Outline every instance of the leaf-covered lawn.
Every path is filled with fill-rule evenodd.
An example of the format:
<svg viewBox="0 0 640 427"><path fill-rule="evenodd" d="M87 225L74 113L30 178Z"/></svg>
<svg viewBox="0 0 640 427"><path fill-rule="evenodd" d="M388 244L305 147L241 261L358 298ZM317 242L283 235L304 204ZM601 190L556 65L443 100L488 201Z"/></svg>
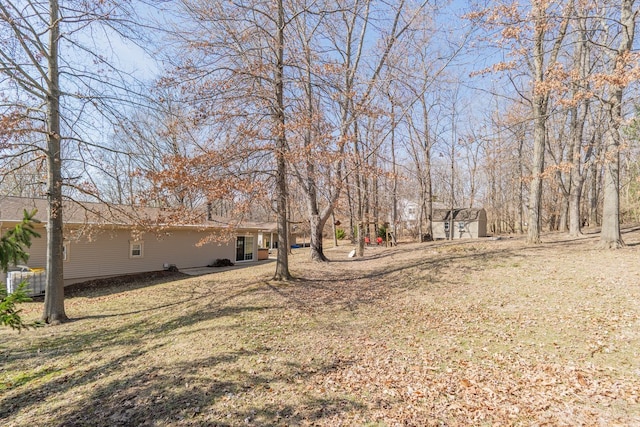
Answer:
<svg viewBox="0 0 640 427"><path fill-rule="evenodd" d="M305 249L296 249L290 267L299 280L289 284L269 281L275 264L267 262L193 278L122 284L80 292L66 301L67 313L75 321L61 326L22 332L0 331L0 419L3 426L165 426L366 425L370 426L421 425L640 425L640 231L628 231L624 237L629 246L619 251L596 250L597 235L572 240L561 234L545 236L543 245L526 247L521 239L405 244L392 248L369 247L363 259L347 259L348 245L327 250L331 264L312 264ZM24 305L27 319L39 316L42 302Z"/></svg>

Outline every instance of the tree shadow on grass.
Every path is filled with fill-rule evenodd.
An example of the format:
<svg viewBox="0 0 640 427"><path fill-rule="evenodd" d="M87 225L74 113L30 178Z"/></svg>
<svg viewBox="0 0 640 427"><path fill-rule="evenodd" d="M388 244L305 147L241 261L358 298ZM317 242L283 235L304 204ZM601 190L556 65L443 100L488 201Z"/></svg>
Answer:
<svg viewBox="0 0 640 427"><path fill-rule="evenodd" d="M93 298L107 296L113 294L147 287L186 279L192 277L184 273L168 271L162 271L129 274L120 276L106 278L96 279L70 285L65 287L65 298L71 298L78 297Z"/></svg>
<svg viewBox="0 0 640 427"><path fill-rule="evenodd" d="M328 421L322 422L324 420L331 420L340 419L342 414L357 411L362 411L366 409L366 406L352 399L345 397L326 398L309 396L302 405L269 404L243 411L234 415L236 419L232 424L219 424L227 426L238 425L239 421L243 420L245 425L259 426L278 425L319 425L326 425Z"/></svg>
<svg viewBox="0 0 640 427"><path fill-rule="evenodd" d="M204 379L197 375L198 368L203 366L212 367L236 361L251 354L247 351L237 351L210 357L203 360L186 361L172 366L155 367L150 366L100 384L92 389L91 393L64 410L58 425L67 427L76 426L133 426L156 425L172 425L180 421L198 416L205 408L224 396L238 392L243 385L231 380ZM263 381L259 377L256 382Z"/></svg>
<svg viewBox="0 0 640 427"><path fill-rule="evenodd" d="M422 286L432 286L446 280L446 271L455 267L457 261L464 261L465 271L470 274L481 274L487 264L502 263L509 257L518 255L516 252L499 247L489 251L468 251L452 253L436 253L422 259L403 260L399 255L416 251L415 247L407 247L397 246L392 253L386 251L380 254L378 259L395 257L393 263L381 262L379 268L364 270L355 267L347 272L343 270L336 272L331 269L331 263L321 264L320 269L315 278L298 278L293 282L298 286L290 286L289 283L263 282L265 287L288 301L288 305L309 313L329 307L353 311L361 307L369 306L396 293Z"/></svg>
<svg viewBox="0 0 640 427"><path fill-rule="evenodd" d="M364 407L343 396L328 397L310 393L295 404L275 399L278 385L307 380L318 373L325 374L344 367L333 363L312 367L299 365L290 367L291 374L282 375L269 370L258 372L244 372L228 368L241 359L264 353L242 349L200 359L186 359L171 365L155 366L145 363L145 351L133 352L87 369L76 369L0 402L0 416L16 427L34 425L12 419L12 415L24 411L32 411L33 407L47 400L53 407L45 423L38 422L38 426L57 426L61 427L88 426L224 425L275 425L280 423L298 425L305 421L317 421L330 416ZM76 398L68 402L55 402L56 395L75 390ZM129 364L138 364L144 368L120 372Z"/></svg>
<svg viewBox="0 0 640 427"><path fill-rule="evenodd" d="M45 358L49 353L53 357L60 355L91 351L97 354L115 347L136 345L143 346L147 341L147 337L155 335L166 335L174 331L190 327L196 324L226 317L234 317L243 313L267 310L271 306L224 306L189 312L179 316L166 318L162 323L152 319L144 319L126 322L116 327L99 327L83 333L72 332L64 335L60 334L43 337L33 341L29 347L18 349L13 349L6 355L5 363L13 363L21 359L27 360L36 356Z"/></svg>
<svg viewBox="0 0 640 427"><path fill-rule="evenodd" d="M373 252L365 250L365 257L346 258L330 258L328 263L355 263L366 262L370 260L383 260L407 253L418 251L439 250L446 250L450 248L461 248L472 247L479 244L493 242L488 240L468 239L450 241L442 240L419 243L399 243L398 245L386 248L375 248ZM424 259L428 261L429 257Z"/></svg>
<svg viewBox="0 0 640 427"><path fill-rule="evenodd" d="M77 369L71 370L54 367L47 367L42 371L42 375L34 375L32 382L20 384L19 389L0 400L0 419L8 419L11 415L16 414L33 406L41 404L55 395L89 383L104 375L108 375L117 370L126 362L139 356L142 352L136 351L114 359L106 363L86 369Z"/></svg>
<svg viewBox="0 0 640 427"><path fill-rule="evenodd" d="M250 268L267 263L271 263L276 262L273 260L262 260L259 262L250 262L238 264L228 267L203 267L197 270L203 270L207 272L203 274L192 275L179 271L173 271L163 270L131 274L90 280L70 285L65 287L65 297L70 299L75 297L94 298L107 296L115 294L162 284L181 281L189 278L234 270ZM36 296L33 300L40 301L44 300L44 296Z"/></svg>
<svg viewBox="0 0 640 427"><path fill-rule="evenodd" d="M34 366L34 362L42 362L42 367L22 376L20 382L10 385L0 398L0 418L15 426L34 426L27 418L34 413L40 426L83 426L204 425L272 425L280 423L298 425L307 420L317 420L346 411L356 410L360 406L344 396L326 397L311 392L301 404L273 403L271 383L285 384L305 380L319 373L342 369L342 365L328 362L309 367L294 363L284 364L284 372L265 370L256 373L229 371L239 359L255 357L270 358L282 357L278 348L261 347L260 342L253 342L238 350L222 350L204 359L192 360L187 351L177 364L154 363L149 353L157 355L171 348L171 336L196 333L212 326L209 321L225 317L240 318L244 313L283 308L261 303L231 305L235 298L250 291L234 288L231 293L212 295L210 301L202 301L199 296L133 313L149 313L145 318L121 323L95 324L101 326L80 333L72 328L63 333L37 337L27 344L3 355L8 370L19 373L27 371L20 366ZM261 399L253 400L253 393L266 395ZM200 300L197 306L189 306L194 299ZM70 366L73 360L80 361L79 366ZM231 324L223 327L239 328L243 326ZM48 411L47 416L38 416L43 411ZM200 324L204 325L199 330L193 327ZM208 372L208 376L201 374L201 370ZM148 337L155 337L150 343Z"/></svg>
<svg viewBox="0 0 640 427"><path fill-rule="evenodd" d="M150 367L132 375L105 383L93 389L90 395L70 408L65 408L65 414L59 418L59 426L118 426L199 425L233 426L242 425L273 425L280 424L299 425L306 421L315 421L347 411L365 407L344 397L323 397L310 394L297 403L281 402L274 403L277 385L293 381L293 375L281 376L267 370L259 372L228 371L225 365L256 354L250 351L243 350L197 360L190 360L160 368ZM318 369L299 366L292 367L297 380L307 380L318 373ZM332 364L319 367L321 372L325 374L342 367ZM219 370L219 375L212 377L201 372L210 372L212 368Z"/></svg>
<svg viewBox="0 0 640 427"><path fill-rule="evenodd" d="M62 393L74 387L89 383L103 376L113 373L131 360L143 357L145 353L164 347L168 343L162 340L152 346L148 346L148 336L161 337L190 327L201 322L227 317L233 317L245 312L260 311L270 308L261 306L224 306L216 309L195 311L160 322L144 319L133 322L126 322L120 326L95 328L87 332L51 335L32 340L28 347L13 349L3 355L3 366L9 371L14 369L17 378L8 383L3 384L5 397L0 396L0 418L40 403L53 394ZM57 361L83 352L90 364L113 351L119 351L134 348L130 353L98 367L86 369L72 367L60 368ZM26 373L22 366L33 366L33 359L42 361L42 369L35 369Z"/></svg>
<svg viewBox="0 0 640 427"><path fill-rule="evenodd" d="M111 314L106 314L88 315L74 318L70 320L71 322L89 319L119 318L123 316L146 313L150 314L171 308L177 309L182 306L189 306L194 304L199 300L206 298L211 298L215 293L210 289L206 287L196 288L185 288L180 290L179 295L181 298L175 301L159 305L155 305L145 308L125 312L121 311ZM231 300L241 295L249 294L257 290L250 288L245 288L232 293L224 298L214 302L218 305ZM214 309L214 306L210 304L210 308Z"/></svg>
<svg viewBox="0 0 640 427"><path fill-rule="evenodd" d="M294 363L286 364L284 373L256 367L256 372L239 370L237 362L246 359L240 366L250 366L254 357L282 356L277 349L262 347L256 342L237 350L214 351L207 357L196 359L187 353L176 364L154 364L148 352L162 353L168 340L159 339L149 346L146 338L194 333L194 326L211 327L210 320L226 317L239 317L244 313L280 309L288 303L313 315L313 309L327 305L350 309L372 304L388 296L390 292L401 292L413 286L428 286L446 279L446 272L458 260L465 260L465 267L471 274L480 274L487 263L506 263L512 258L544 253L545 245L541 247L458 252L432 254L424 259L398 260L392 264L367 271L352 270L345 279L331 272L330 264L317 274L317 279L299 279L296 286L267 282L259 286L238 285L222 294L198 293L178 302L136 312L153 314L154 319L146 318L115 326L111 325L85 332L39 338L26 349L9 352L3 360L17 370L22 360L34 359L36 349L42 352L38 360L52 360L37 371L23 377L0 397L0 417L16 426L35 425L17 418L22 414L37 413L45 408L42 403L65 394L77 397L52 409L47 426L242 425L297 425L339 419L341 414L366 410L362 404L339 392L328 394L317 391L303 392L295 405L278 397L274 384L290 385L297 380L313 384L312 377L345 368L344 364L326 361L312 367ZM236 298L247 293L266 289L286 299L284 305L273 304L268 300L241 305ZM81 351L97 356L85 367L59 367L59 358ZM133 348L128 354L110 355L110 349ZM211 301L202 301L196 308L189 305L205 296ZM165 310L167 318L157 321Z"/></svg>
<svg viewBox="0 0 640 427"><path fill-rule="evenodd" d="M363 257L345 258L337 258L335 257L331 258L332 254L331 253L325 254L329 259L329 263L357 263L365 261L372 259L379 259L388 258L403 252L407 251L406 246L402 245L386 248L374 248L375 252L373 252L367 248L365 248L365 254Z"/></svg>

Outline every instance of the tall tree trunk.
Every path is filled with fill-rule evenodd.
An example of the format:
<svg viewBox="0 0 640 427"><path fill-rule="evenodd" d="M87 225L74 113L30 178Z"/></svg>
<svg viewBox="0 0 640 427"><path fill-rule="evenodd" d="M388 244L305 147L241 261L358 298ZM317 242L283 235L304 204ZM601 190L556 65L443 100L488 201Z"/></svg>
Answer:
<svg viewBox="0 0 640 427"><path fill-rule="evenodd" d="M574 237L582 235L581 200L586 174L582 158L582 150L583 146L582 142L584 135L584 129L590 105L588 100L584 99L573 108L571 124L572 149L570 154L572 166L571 173L571 179L572 185L569 197L569 235ZM579 75L581 82L586 80L589 61L589 46L587 42L586 25L586 19L581 17L578 21L579 41L576 48L575 61L578 67ZM587 162L591 155L593 148L593 144L590 144L584 161ZM580 88L578 85L574 85L574 97L578 96Z"/></svg>
<svg viewBox="0 0 640 427"><path fill-rule="evenodd" d="M356 121L354 125L354 156L357 163L354 170L356 185L357 209L357 229L356 252L358 257L364 257L365 227L365 203L364 184L363 182L366 178L363 173L363 156L359 147L359 138L358 125Z"/></svg>
<svg viewBox="0 0 640 427"><path fill-rule="evenodd" d="M314 67L312 51L309 44L310 36L304 35L305 72L306 120L304 140L305 152L305 166L306 170L304 179L298 174L301 186L305 193L310 227L310 256L313 261L327 262L328 260L324 253L323 242L323 234L324 228L329 218L333 217L333 231L335 247L337 245L335 226L334 207L338 200L342 190L342 162L338 161L326 166L330 168L335 165L335 178L336 185L330 191L330 195L326 207L322 210L318 198L318 170L316 166L317 158L317 152L312 149L314 140L318 133L314 127L316 123L316 117L313 75L312 71ZM339 145L338 152L343 155L345 144L345 138L341 138ZM348 112L345 110L342 117L344 123L348 115L343 115Z"/></svg>
<svg viewBox="0 0 640 427"><path fill-rule="evenodd" d="M332 223L333 237L334 247L338 247L337 230L335 215L335 213L332 209L331 217L332 219Z"/></svg>
<svg viewBox="0 0 640 427"><path fill-rule="evenodd" d="M455 205L455 186L454 182L455 174L455 144L452 140L451 163L450 167L451 171L450 194L450 205L449 228L449 240L454 240L454 227Z"/></svg>
<svg viewBox="0 0 640 427"><path fill-rule="evenodd" d="M590 166L590 182L588 204L588 222L590 227L594 227L599 225L598 216L598 198L599 200L598 191L599 176L598 169L598 161L593 161ZM598 146L595 156L596 160L600 158L600 152L601 150Z"/></svg>
<svg viewBox="0 0 640 427"><path fill-rule="evenodd" d="M456 104L455 99L452 108L452 122L451 145L451 149L450 156L451 154L450 173L450 186L449 190L450 194L450 206L449 229L449 240L454 240L455 234L454 230L455 202L455 148L457 135L456 116L457 118ZM456 98L457 96L457 90L456 92Z"/></svg>
<svg viewBox="0 0 640 427"><path fill-rule="evenodd" d="M433 188L431 170L431 147L432 143L430 138L429 119L429 113L425 97L422 95L421 100L423 117L424 147L424 175L425 185L424 192L426 223L426 234L430 236L429 240L433 240Z"/></svg>
<svg viewBox="0 0 640 427"><path fill-rule="evenodd" d="M310 215L310 256L312 260L326 262L328 260L324 254L323 249L323 232L326 221L322 221L321 216L317 213Z"/></svg>
<svg viewBox="0 0 640 427"><path fill-rule="evenodd" d="M47 247L46 274L46 289L43 315L41 320L50 324L57 324L68 320L65 312L64 301L63 244L63 217L62 194L61 151L60 104L59 70L58 64L59 24L59 6L57 0L50 0L49 4L50 10L49 50L48 63L47 123L48 202Z"/></svg>
<svg viewBox="0 0 640 427"><path fill-rule="evenodd" d="M574 140L572 154L572 160L571 179L572 185L569 197L569 235L574 237L582 235L582 220L580 211L582 195L586 175L583 169L582 152L582 145L583 131L589 104L585 100L580 116L577 120L574 126ZM591 155L593 145L591 144L588 149L587 154L584 158L588 159ZM575 113L577 116L578 110L576 107Z"/></svg>
<svg viewBox="0 0 640 427"><path fill-rule="evenodd" d="M549 94L544 88L545 79L545 39L548 34L549 25L547 11L548 4L544 2L533 2L535 33L534 37L533 72L534 84L532 98L533 121L534 125L533 138L534 147L532 167L532 177L529 196L529 213L527 243L531 244L540 243L541 222L542 190L546 136L546 125ZM555 65L568 27L574 0L570 0L566 5L563 15L563 20L560 26L552 48L548 54L549 58L546 69L550 71Z"/></svg>
<svg viewBox="0 0 640 427"><path fill-rule="evenodd" d="M393 101L392 99L391 102L391 155L393 179L392 196L392 220L393 222L392 227L393 231L392 240L394 246L397 245L398 231L398 180L398 174L395 147L395 130L396 126L395 117L395 111Z"/></svg>
<svg viewBox="0 0 640 427"><path fill-rule="evenodd" d="M546 134L546 118L547 96L541 93L535 93L535 88L532 105L533 113L533 146L532 177L530 185L527 243L533 244L540 243L541 221L542 183L542 175L544 171L544 162ZM544 77L544 33L543 24L541 23L536 26L536 34L534 50L534 79L537 84L542 84Z"/></svg>
<svg viewBox="0 0 640 427"><path fill-rule="evenodd" d="M353 195L351 189L350 176L348 173L345 177L346 188L346 192L348 204L349 212L349 224L348 233L351 243L355 244L357 240L357 234L355 231L355 225L354 221L356 214L354 210L354 204Z"/></svg>
<svg viewBox="0 0 640 427"><path fill-rule="evenodd" d="M584 177L575 175L574 178L578 180L572 187L572 191L569 197L569 235L576 237L582 235L582 224L580 211L581 203L581 197L584 181Z"/></svg>
<svg viewBox="0 0 640 427"><path fill-rule="evenodd" d="M619 174L620 156L619 152L620 138L618 124L610 123L610 128L607 132L605 138L605 151L607 154L605 158L603 181L603 189L604 199L603 204L602 227L600 239L600 243L601 247L615 249L624 246L620 230L619 185Z"/></svg>
<svg viewBox="0 0 640 427"><path fill-rule="evenodd" d="M370 239L371 226L370 215L371 200L370 199L370 183L369 178L367 174L363 174L363 210L363 214L362 218L365 229L364 237ZM368 163L365 159L365 169Z"/></svg>
<svg viewBox="0 0 640 427"><path fill-rule="evenodd" d="M523 161L524 135L519 136L518 153L518 178L519 184L518 188L517 205L518 203L517 212L517 219L518 217L517 230L518 234L524 234L524 221L525 216L524 207L524 188L525 186L523 176Z"/></svg>
<svg viewBox="0 0 640 427"><path fill-rule="evenodd" d="M378 236L379 232L380 217L380 213L379 206L380 208L379 189L379 178L377 173L373 176L371 185L372 197L372 209L373 229L372 242ZM377 171L378 167L378 160L377 156L372 156L372 169Z"/></svg>
<svg viewBox="0 0 640 427"><path fill-rule="evenodd" d="M302 187L304 188L307 200L307 206L310 224L310 255L312 260L325 262L328 261L323 251L323 231L325 223L333 209L330 203L329 209L324 215L320 215L317 192L316 175L316 170L314 161L310 156L313 136L312 128L314 118L313 99L312 101L313 91L311 77L311 63L310 52L307 51L307 89L307 127L305 135L305 146L307 154L306 163L306 181Z"/></svg>
<svg viewBox="0 0 640 427"><path fill-rule="evenodd" d="M602 226L600 241L602 247L615 249L624 246L620 230L620 204L619 200L620 184L620 150L621 140L620 127L622 120L622 111L623 85L616 85L612 83L609 93L609 127L605 139L605 155L603 185L604 196ZM620 44L611 71L613 73L620 72L619 68L623 68L626 55L630 52L634 39L636 14L633 10L634 0L622 0L620 21L621 27Z"/></svg>
<svg viewBox="0 0 640 427"><path fill-rule="evenodd" d="M274 115L276 132L275 151L277 169L276 174L277 223L278 235L278 244L276 268L273 280L291 280L288 261L289 247L288 230L286 164L285 154L287 149L285 127L284 96L284 13L283 0L278 0L278 17L277 22L276 47L275 89L276 103Z"/></svg>
<svg viewBox="0 0 640 427"><path fill-rule="evenodd" d="M558 226L558 231L564 232L568 231L568 225L569 203L569 199L568 194L564 194L562 191L561 195L560 208ZM571 185L571 183L568 184Z"/></svg>

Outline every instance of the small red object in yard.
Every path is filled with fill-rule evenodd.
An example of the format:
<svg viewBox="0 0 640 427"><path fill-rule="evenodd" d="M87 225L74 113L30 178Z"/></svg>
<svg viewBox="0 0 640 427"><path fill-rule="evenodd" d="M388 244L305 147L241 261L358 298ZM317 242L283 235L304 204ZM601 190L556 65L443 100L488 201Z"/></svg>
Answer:
<svg viewBox="0 0 640 427"><path fill-rule="evenodd" d="M370 239L369 237L365 237L365 244L368 245L370 244Z"/></svg>
<svg viewBox="0 0 640 427"><path fill-rule="evenodd" d="M377 245L381 245L383 241L382 237L380 237L378 236L376 240L377 244Z"/></svg>

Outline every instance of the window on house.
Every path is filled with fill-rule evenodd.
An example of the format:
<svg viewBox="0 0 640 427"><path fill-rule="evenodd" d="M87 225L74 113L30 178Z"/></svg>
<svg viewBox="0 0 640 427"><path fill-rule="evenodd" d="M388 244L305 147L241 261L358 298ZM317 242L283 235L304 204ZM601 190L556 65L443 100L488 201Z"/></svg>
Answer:
<svg viewBox="0 0 640 427"><path fill-rule="evenodd" d="M63 261L68 261L69 259L69 242L64 242L63 245L62 251L62 255Z"/></svg>
<svg viewBox="0 0 640 427"><path fill-rule="evenodd" d="M140 241L136 241L134 242L130 242L130 258L143 258L144 242Z"/></svg>

